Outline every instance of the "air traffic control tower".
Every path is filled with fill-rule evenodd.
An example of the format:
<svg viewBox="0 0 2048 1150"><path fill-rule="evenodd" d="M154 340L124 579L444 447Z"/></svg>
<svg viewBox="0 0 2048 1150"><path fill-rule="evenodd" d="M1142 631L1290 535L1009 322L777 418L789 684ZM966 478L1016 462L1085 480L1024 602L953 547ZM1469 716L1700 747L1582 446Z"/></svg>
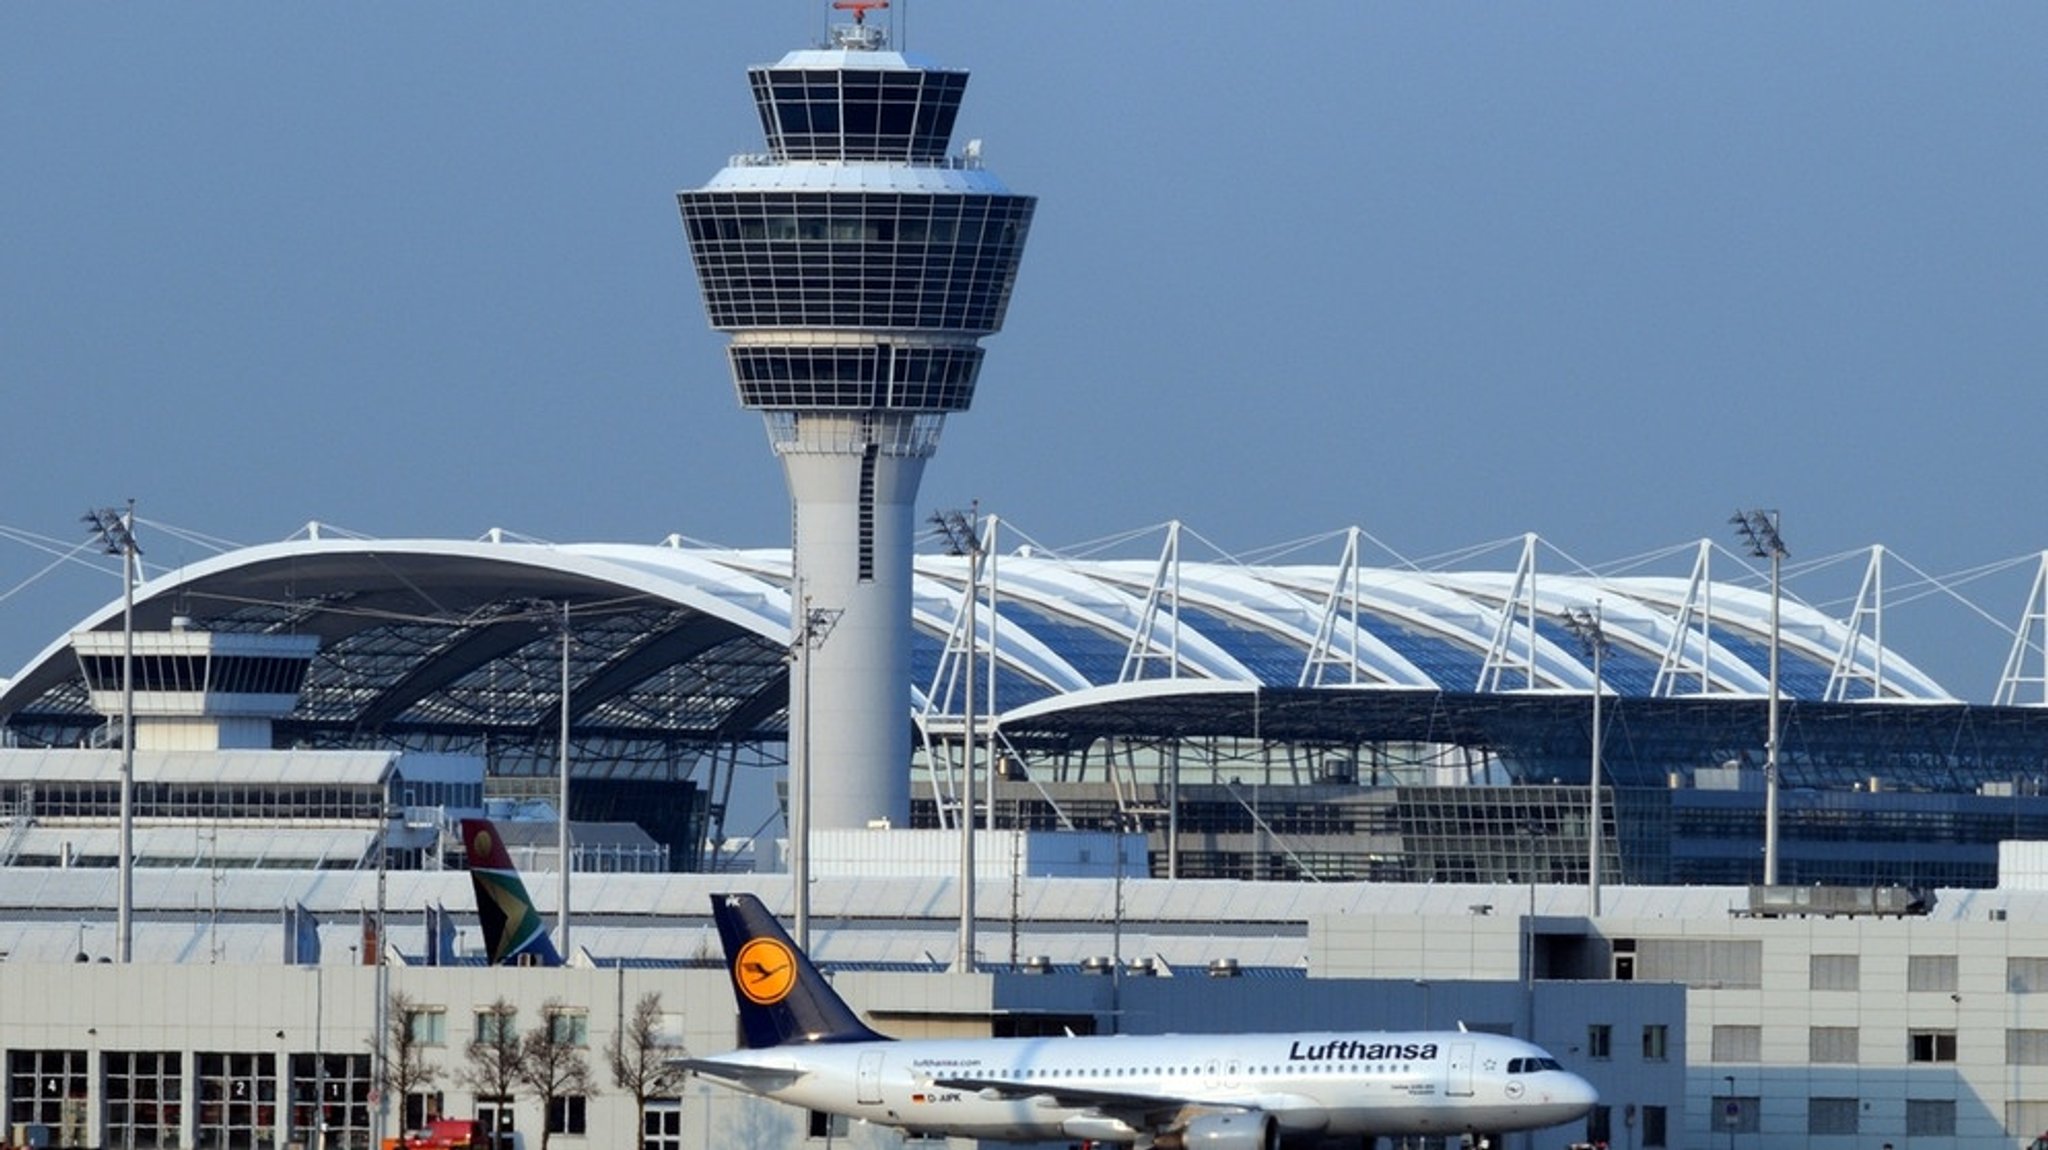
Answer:
<svg viewBox="0 0 2048 1150"><path fill-rule="evenodd" d="M890 49L885 29L864 19L875 3L838 3L856 19L832 28L829 45L748 70L768 152L736 157L702 189L680 193L678 203L712 327L732 335L728 358L741 405L761 411L793 500L795 666L791 675L791 755L809 761L812 828L858 828L880 820L909 825L911 565L915 500L924 463L936 451L946 414L969 408L983 354L978 341L1002 325L1035 204L980 167L977 141L955 156L948 146L969 75Z"/></svg>

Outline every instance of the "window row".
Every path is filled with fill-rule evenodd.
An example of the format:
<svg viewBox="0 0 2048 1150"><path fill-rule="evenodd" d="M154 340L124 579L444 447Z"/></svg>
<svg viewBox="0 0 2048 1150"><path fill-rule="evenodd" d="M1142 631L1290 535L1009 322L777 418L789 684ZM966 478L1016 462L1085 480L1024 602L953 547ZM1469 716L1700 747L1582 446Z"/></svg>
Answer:
<svg viewBox="0 0 2048 1150"><path fill-rule="evenodd" d="M134 815L139 818L234 819L277 820L315 818L375 821L385 808L383 787L373 784L357 787L229 784L136 783L134 790ZM41 818L110 818L120 816L119 787L113 784L40 782L24 788L23 808Z"/></svg>
<svg viewBox="0 0 2048 1150"><path fill-rule="evenodd" d="M134 689L138 691L297 695L304 682L310 662L302 658L223 655L149 655L133 656ZM81 670L90 689L102 691L120 690L123 684L123 658L118 655L80 655Z"/></svg>
<svg viewBox="0 0 2048 1150"><path fill-rule="evenodd" d="M1843 1136L1863 1133L1863 1116L1868 1110L1868 1103L1859 1098L1815 1096L1807 1100L1806 1134L1817 1136ZM1905 1101L1905 1131L1906 1136L1947 1137L1956 1133L1956 1102L1952 1099L1909 1099ZM1759 1101L1755 1096L1719 1095L1713 1099L1713 1127L1716 1133L1755 1133L1759 1131Z"/></svg>
<svg viewBox="0 0 2048 1150"><path fill-rule="evenodd" d="M1669 1056L1669 1027L1665 1024L1646 1024L1641 1028L1640 1037L1641 1058L1645 1061L1665 1062ZM1613 1027L1609 1024L1591 1024L1588 1028L1587 1048L1589 1057L1595 1060L1605 1060L1613 1057Z"/></svg>
<svg viewBox="0 0 2048 1150"><path fill-rule="evenodd" d="M957 411L967 409L971 404L974 390L968 386L940 384L905 385L829 382L783 382L753 383L741 382L737 389L741 405L752 408L811 409L819 408L860 410L887 409L915 411Z"/></svg>
<svg viewBox="0 0 2048 1150"><path fill-rule="evenodd" d="M706 291L706 303L711 325L722 332L766 328L860 329L890 328L957 333L990 333L1000 329L1007 302L1007 294L975 301L972 306L892 307L882 304L863 306L863 301L838 297L819 297L815 302L799 303L772 295L748 295L737 298Z"/></svg>
<svg viewBox="0 0 2048 1150"><path fill-rule="evenodd" d="M1861 1063L1860 1028L1853 1026L1809 1026L1807 1060L1810 1065ZM1711 1037L1711 1058L1718 1063L1753 1063L1762 1061L1762 1027L1755 1025L1715 1025ZM1958 1032L1947 1028L1912 1029L1905 1033L1904 1061L1909 1064L1946 1064L1958 1061ZM2005 1032L2005 1063L2014 1066L2048 1066L2048 1029L2008 1028Z"/></svg>
<svg viewBox="0 0 2048 1150"><path fill-rule="evenodd" d="M472 1016L472 1042L481 1045L515 1042L520 1038L517 1011L483 1007L477 1009ZM544 1019L551 1040L562 1045L586 1048L589 1044L589 1021L587 1011L575 1007L546 1011ZM412 1042L425 1046L445 1046L448 1042L446 1008L437 1006L418 1007L406 1016L405 1025Z"/></svg>
<svg viewBox="0 0 2048 1150"><path fill-rule="evenodd" d="M971 244L1022 233L1033 217L1035 197L1003 193L909 190L894 192L789 192L709 190L679 193L677 202L692 245L765 239L778 242L838 243Z"/></svg>
<svg viewBox="0 0 2048 1150"><path fill-rule="evenodd" d="M847 252L838 248L807 251L735 244L700 247L694 253L703 289L730 292L816 292L859 293L871 304L881 301L903 306L981 294L1003 284L1015 274L1017 251L1014 245L964 245L944 249Z"/></svg>
<svg viewBox="0 0 2048 1150"><path fill-rule="evenodd" d="M876 159L929 160L941 157L950 138L967 82L967 73L913 70L829 70L755 69L748 74L772 153L794 159Z"/></svg>
<svg viewBox="0 0 2048 1150"><path fill-rule="evenodd" d="M1809 989L1817 991L1857 991L1862 989L1860 979L1860 956L1855 954L1817 954L1809 956ZM1957 955L1913 955L1908 958L1906 990L1916 992L1954 992L1958 984ZM2043 979L2042 985L2048 989L2048 960L2017 958L2008 960L2008 984L2016 989L2036 978Z"/></svg>
<svg viewBox="0 0 2048 1150"><path fill-rule="evenodd" d="M289 1077L285 1099L277 1096L281 1055L270 1052L206 1052L194 1057L196 1100L183 1098L185 1060L181 1052L105 1052L101 1105L107 1144L173 1150L189 1113L198 1145L219 1150L262 1150L309 1131L324 1130L329 1150L369 1150L374 1087L370 1054L293 1054L282 1058ZM7 1059L7 1124L48 1126L56 1145L83 1146L88 1132L89 1082L85 1050L12 1050ZM650 1099L650 1135L660 1150L676 1150L680 1099ZM587 1099L565 1095L552 1102L546 1120L550 1133L587 1133ZM402 1102L403 1121L410 1129L444 1113L441 1093L409 1093ZM554 1017L565 1039L588 1042L579 1013L561 1012ZM500 1130L510 1130L510 1103L493 1108Z"/></svg>

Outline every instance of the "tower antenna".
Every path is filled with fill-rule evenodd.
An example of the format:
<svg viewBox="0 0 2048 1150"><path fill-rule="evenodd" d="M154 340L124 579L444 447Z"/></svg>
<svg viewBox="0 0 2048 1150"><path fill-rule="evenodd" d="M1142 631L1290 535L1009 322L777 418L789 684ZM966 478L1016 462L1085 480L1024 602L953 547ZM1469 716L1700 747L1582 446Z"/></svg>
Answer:
<svg viewBox="0 0 2048 1150"><path fill-rule="evenodd" d="M878 9L886 9L890 7L889 0L834 0L832 7L836 10L853 12L856 26L864 25L865 17L868 11Z"/></svg>

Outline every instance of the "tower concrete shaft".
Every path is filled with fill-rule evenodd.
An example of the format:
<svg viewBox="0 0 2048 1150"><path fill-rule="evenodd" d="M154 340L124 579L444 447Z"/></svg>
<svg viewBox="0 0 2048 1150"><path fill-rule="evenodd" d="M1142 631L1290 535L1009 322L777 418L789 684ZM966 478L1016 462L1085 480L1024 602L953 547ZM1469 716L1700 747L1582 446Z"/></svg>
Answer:
<svg viewBox="0 0 2048 1150"><path fill-rule="evenodd" d="M853 828L878 820L908 825L911 741L910 588L915 501L924 463L936 450L946 414L969 408L982 360L981 338L1001 328L1036 201L1012 193L980 165L978 140L954 156L949 142L968 76L889 49L883 29L858 21L835 28L829 47L793 52L774 65L749 69L768 152L736 157L704 188L679 194L679 203L711 325L732 335L727 355L740 403L761 412L793 498L793 637L790 721L791 757L806 756L812 828ZM832 618L828 634L803 625L818 614Z"/></svg>

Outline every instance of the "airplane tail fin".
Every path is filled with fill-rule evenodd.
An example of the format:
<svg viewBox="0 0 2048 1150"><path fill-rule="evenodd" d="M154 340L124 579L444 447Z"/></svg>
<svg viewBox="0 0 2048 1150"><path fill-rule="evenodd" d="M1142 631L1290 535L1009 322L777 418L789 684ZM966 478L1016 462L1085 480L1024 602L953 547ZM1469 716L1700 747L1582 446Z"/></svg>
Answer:
<svg viewBox="0 0 2048 1150"><path fill-rule="evenodd" d="M746 1045L751 1049L796 1044L884 1040L882 1036L867 1027L831 987L756 896L749 894L714 894L711 904L732 980Z"/></svg>
<svg viewBox="0 0 2048 1150"><path fill-rule="evenodd" d="M463 819L460 825L489 961L493 965L531 965L553 967L562 965L562 959L547 935L546 926L500 838L494 824L488 819Z"/></svg>

